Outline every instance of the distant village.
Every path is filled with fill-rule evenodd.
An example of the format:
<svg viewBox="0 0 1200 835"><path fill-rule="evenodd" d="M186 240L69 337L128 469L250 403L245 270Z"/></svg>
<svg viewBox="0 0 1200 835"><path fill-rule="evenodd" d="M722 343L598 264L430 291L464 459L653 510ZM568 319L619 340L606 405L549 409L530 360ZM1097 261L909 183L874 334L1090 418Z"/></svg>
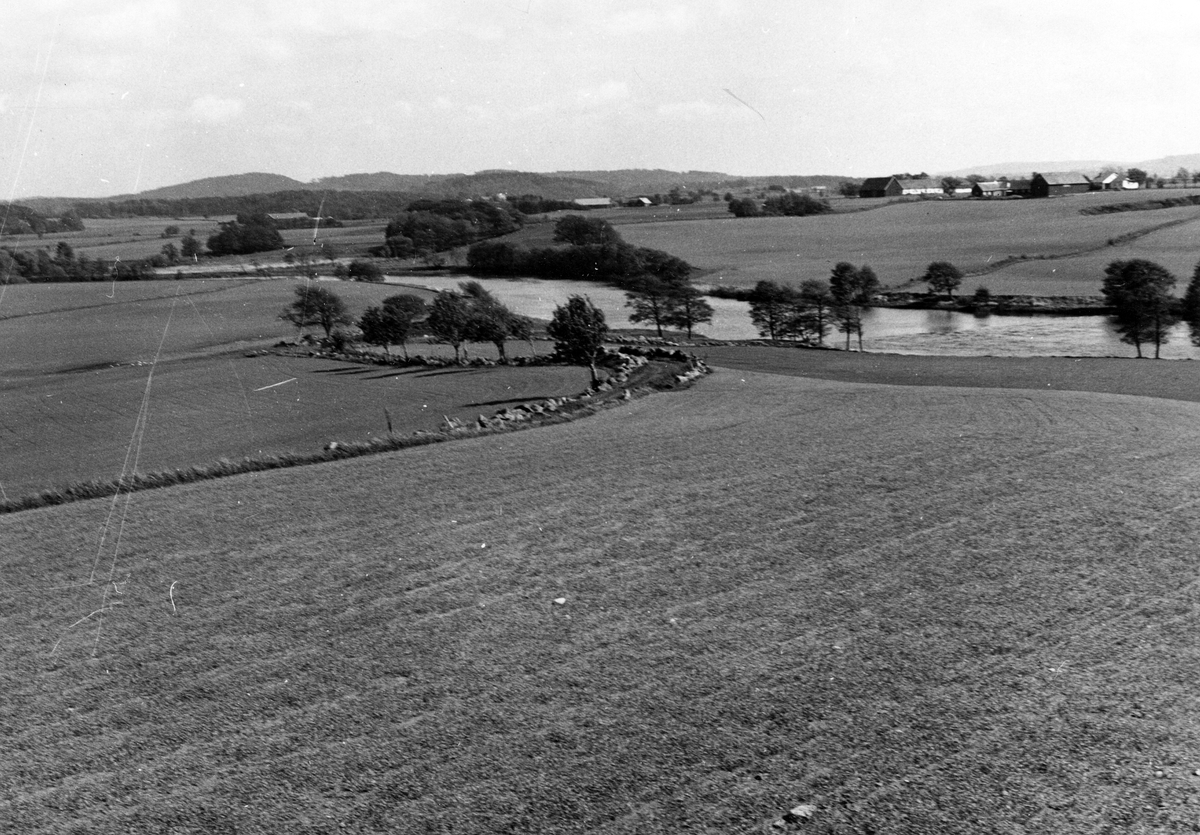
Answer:
<svg viewBox="0 0 1200 835"><path fill-rule="evenodd" d="M1051 197L1097 191L1133 190L1152 187L1186 187L1190 184L1200 184L1200 171L1195 174L1181 169L1174 178L1166 179L1148 175L1139 169L1131 169L1125 173L1107 169L1092 177L1079 172L1034 173L1031 177L1018 179L1000 178L989 180L974 175L965 179L946 177L939 180L925 176L909 177L901 175L868 178L857 186L856 193L847 188L842 190L844 195L868 198L914 196L1001 198Z"/></svg>

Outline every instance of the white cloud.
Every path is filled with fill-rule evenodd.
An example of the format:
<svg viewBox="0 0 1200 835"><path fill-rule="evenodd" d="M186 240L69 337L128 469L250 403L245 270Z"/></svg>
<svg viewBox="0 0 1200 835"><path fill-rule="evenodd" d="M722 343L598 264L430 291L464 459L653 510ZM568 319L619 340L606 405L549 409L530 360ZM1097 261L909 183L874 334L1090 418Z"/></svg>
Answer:
<svg viewBox="0 0 1200 835"><path fill-rule="evenodd" d="M194 100L187 112L187 117L198 122L215 123L226 122L239 116L244 111L244 104L241 100L221 98L213 95L206 95Z"/></svg>
<svg viewBox="0 0 1200 835"><path fill-rule="evenodd" d="M680 119L701 119L710 117L718 113L718 108L709 101L701 100L693 100L684 102L674 102L661 104L656 108L656 112L659 116Z"/></svg>
<svg viewBox="0 0 1200 835"><path fill-rule="evenodd" d="M585 105L599 105L629 99L629 85L622 81L611 81L602 84L586 87L577 91L576 98L579 103Z"/></svg>

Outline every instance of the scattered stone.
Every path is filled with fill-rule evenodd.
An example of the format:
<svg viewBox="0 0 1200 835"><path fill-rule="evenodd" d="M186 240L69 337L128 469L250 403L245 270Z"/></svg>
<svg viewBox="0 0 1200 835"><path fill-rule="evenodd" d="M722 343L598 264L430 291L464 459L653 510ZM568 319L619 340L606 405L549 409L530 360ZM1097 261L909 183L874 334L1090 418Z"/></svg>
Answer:
<svg viewBox="0 0 1200 835"><path fill-rule="evenodd" d="M567 601L567 597L554 598L553 603L556 605L565 605Z"/></svg>
<svg viewBox="0 0 1200 835"><path fill-rule="evenodd" d="M339 444L335 441L331 441L324 446L325 451L334 451L339 448Z"/></svg>
<svg viewBox="0 0 1200 835"><path fill-rule="evenodd" d="M631 394L628 388L623 389L622 399L627 401L631 399Z"/></svg>
<svg viewBox="0 0 1200 835"><path fill-rule="evenodd" d="M810 820L816 812L816 807L811 804L801 804L792 808L787 814L782 817L785 821L797 823Z"/></svg>

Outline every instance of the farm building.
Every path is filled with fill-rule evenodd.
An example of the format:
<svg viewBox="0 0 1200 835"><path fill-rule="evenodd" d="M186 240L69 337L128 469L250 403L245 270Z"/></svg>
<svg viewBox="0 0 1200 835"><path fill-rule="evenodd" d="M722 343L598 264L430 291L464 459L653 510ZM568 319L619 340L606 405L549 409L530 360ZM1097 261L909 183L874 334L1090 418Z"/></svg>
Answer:
<svg viewBox="0 0 1200 835"><path fill-rule="evenodd" d="M605 208L613 206L611 198L605 197L595 197L593 198L578 198L572 201L574 204L582 208Z"/></svg>
<svg viewBox="0 0 1200 835"><path fill-rule="evenodd" d="M1008 180L997 180L993 181L981 181L973 185L971 192L972 196L988 198L1005 197L1010 194L1010 188Z"/></svg>
<svg viewBox="0 0 1200 835"><path fill-rule="evenodd" d="M1047 197L1087 192L1092 190L1092 182L1084 175L1077 172L1053 172L1044 174L1035 174L1031 181L1030 195L1034 197Z"/></svg>
<svg viewBox="0 0 1200 835"><path fill-rule="evenodd" d="M1095 181L1101 190L1131 190L1139 188L1140 184L1136 181L1128 178L1122 174L1117 172L1112 172Z"/></svg>
<svg viewBox="0 0 1200 835"><path fill-rule="evenodd" d="M944 189L940 182L930 178L924 179L898 180L902 195L940 195L944 193Z"/></svg>
<svg viewBox="0 0 1200 835"><path fill-rule="evenodd" d="M903 192L899 181L895 176L867 178L859 188L859 197L891 197L900 196Z"/></svg>
<svg viewBox="0 0 1200 835"><path fill-rule="evenodd" d="M1031 196L1031 179L1014 179L1009 181L1009 191L1011 196L1023 197L1027 197Z"/></svg>

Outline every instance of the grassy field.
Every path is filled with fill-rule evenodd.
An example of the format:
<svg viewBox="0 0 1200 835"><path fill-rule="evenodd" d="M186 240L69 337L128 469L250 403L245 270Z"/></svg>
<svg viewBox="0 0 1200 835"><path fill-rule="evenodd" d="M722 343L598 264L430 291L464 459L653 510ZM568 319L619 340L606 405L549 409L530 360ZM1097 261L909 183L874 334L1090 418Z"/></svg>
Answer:
<svg viewBox="0 0 1200 835"><path fill-rule="evenodd" d="M1200 209L1193 207L1089 216L1080 214L1078 209L1111 201L1129 202L1136 197L1098 194L1059 199L1003 201L928 201L891 205L869 211L802 218L719 219L622 225L621 233L632 244L666 250L704 271L703 282L745 287L764 279L796 283L808 278L827 277L835 262L869 263L886 285L899 286L920 276L930 261L949 260L965 271L986 269L987 264L1014 256L1051 256L1104 246L1107 240L1173 220L1190 220L1185 224L1130 244L1106 247L1099 255L1051 261L1035 261L1003 269L963 284L968 293L980 282L996 293L1026 293L1038 295L1097 295L1103 276L1103 265L1118 258L1152 257L1160 252L1177 267L1200 260L1200 244L1194 243Z"/></svg>
<svg viewBox="0 0 1200 835"><path fill-rule="evenodd" d="M167 217L96 219L84 219L85 230L78 232L51 233L41 238L31 234L6 236L0 241L0 245L19 250L47 249L53 254L59 241L68 242L77 256L84 255L91 259L101 258L111 262L120 259L128 261L149 258L159 254L165 245L173 243L178 249L181 237L193 230L202 243L218 230L220 221L233 220L232 215L208 218L171 218ZM368 248L383 244L386 220L347 223L344 227L320 227L318 234L319 242L333 245L341 256L347 257L365 254ZM286 246L298 247L311 246L314 230L309 228L281 231ZM268 253L255 256L242 256L219 259L213 263L230 264L260 262L277 258L278 253ZM162 234L167 226L179 226L180 234L165 239Z"/></svg>
<svg viewBox="0 0 1200 835"><path fill-rule="evenodd" d="M803 832L1092 833L1184 831L1194 825L1200 727L1194 720L1194 685L1199 669L1194 548L1200 451L1200 404L1122 395L861 384L724 370L679 395L647 398L578 423L340 463L137 494L128 503L92 502L0 518L0 634L7 663L0 673L1 817L21 833L208 831L271 832L648 833L761 831L799 802L816 807Z"/></svg>
<svg viewBox="0 0 1200 835"><path fill-rule="evenodd" d="M397 433L435 429L444 416L473 418L519 402L576 393L587 387L588 373L582 368L550 367L439 371L350 366L324 361L268 356L242 357L243 349L295 337L295 328L277 319L297 281L210 281L21 285L9 287L0 305L0 440L0 496L14 497L73 480L117 477L134 449L142 472L249 455L316 448L330 440L359 440L386 433L385 407ZM410 288L341 282L336 288L354 315L387 296ZM411 350L444 356L450 348L413 342ZM134 431L143 408L149 416L141 434ZM489 346L471 349L473 355L496 356ZM527 346L513 344L512 354L527 353Z"/></svg>

